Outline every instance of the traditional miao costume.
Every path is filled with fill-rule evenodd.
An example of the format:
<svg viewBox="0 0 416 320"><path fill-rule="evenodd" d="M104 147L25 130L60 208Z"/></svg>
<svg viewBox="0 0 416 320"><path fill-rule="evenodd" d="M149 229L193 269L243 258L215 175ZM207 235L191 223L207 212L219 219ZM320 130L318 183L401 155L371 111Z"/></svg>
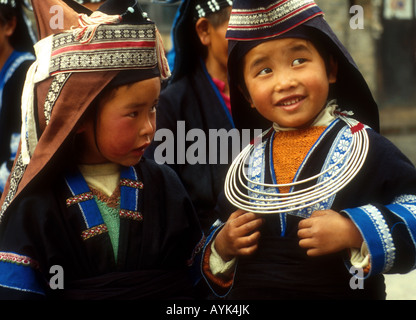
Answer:
<svg viewBox="0 0 416 320"><path fill-rule="evenodd" d="M165 299L191 297L195 278L192 273L200 269L196 259L204 238L190 200L177 176L171 169L144 158L134 167L122 167L112 164L78 166L71 161L71 148L78 148L73 143L77 125L96 97L108 86L114 87L155 77L166 78L170 74L155 24L147 18L135 1L108 0L94 13L72 0L36 0L33 4L41 41L36 44L37 59L29 71L22 100L24 119L20 146L9 182L1 200L0 223L0 298L7 299L67 298L72 299ZM57 4L64 12L64 29L49 28L50 8Z"/></svg>
<svg viewBox="0 0 416 320"><path fill-rule="evenodd" d="M210 234L204 254L204 275L216 294L231 299L385 299L384 273L405 273L415 269L416 262L416 170L410 161L391 143L379 134L378 110L370 91L352 59L323 18L323 13L312 0L269 1L236 1L234 3L227 35L229 41L229 66L232 112L236 126L241 129L264 128L264 133L240 154L228 173L225 186L225 194L228 201L224 206L229 213L238 208L263 215L265 222L260 230L259 250L251 256L238 258L227 264L217 264L218 258L212 243L216 233ZM275 38L304 38L333 54L338 63L337 82L332 90L335 101L331 99L310 127L301 130L282 128L276 124L268 123L248 105L238 87L242 57L259 43ZM314 211L331 209L351 219L365 240L361 248L319 257L308 257L305 249L300 248L297 233L300 220L309 217Z"/></svg>

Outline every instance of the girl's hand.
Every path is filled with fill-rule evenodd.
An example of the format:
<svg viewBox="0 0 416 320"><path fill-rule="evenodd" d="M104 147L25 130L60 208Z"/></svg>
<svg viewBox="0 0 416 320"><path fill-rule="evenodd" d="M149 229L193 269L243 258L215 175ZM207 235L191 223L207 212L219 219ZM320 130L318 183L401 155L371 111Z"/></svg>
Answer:
<svg viewBox="0 0 416 320"><path fill-rule="evenodd" d="M257 250L260 233L258 230L263 223L263 219L259 216L253 213L242 211L244 210L239 210L231 214L225 225L215 238L215 249L224 261L231 261L234 257L239 256L251 255Z"/></svg>
<svg viewBox="0 0 416 320"><path fill-rule="evenodd" d="M323 211L317 211L312 214L310 218L302 220L299 224L298 235L300 239L299 243L300 247L307 249L307 254L310 256L319 256L338 252L350 248L360 248L363 241L361 234L355 225L351 220L332 210L327 210Z"/></svg>

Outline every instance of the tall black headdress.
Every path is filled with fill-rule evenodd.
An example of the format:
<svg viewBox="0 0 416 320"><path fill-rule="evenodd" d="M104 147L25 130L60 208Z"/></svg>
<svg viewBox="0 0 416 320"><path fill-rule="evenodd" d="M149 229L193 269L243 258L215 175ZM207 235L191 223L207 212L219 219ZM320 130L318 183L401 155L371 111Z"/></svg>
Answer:
<svg viewBox="0 0 416 320"><path fill-rule="evenodd" d="M232 112L235 124L239 129L266 129L272 125L259 115L256 110L251 108L238 87L241 74L241 59L251 49L260 43L271 39L287 37L304 37L310 39L335 57L338 63L338 75L334 90L339 106L354 112L354 118L370 126L375 130L379 132L379 118L378 107L366 82L349 53L339 40L325 20L323 13L314 0L234 0L227 36L229 40L229 62L228 67Z"/></svg>

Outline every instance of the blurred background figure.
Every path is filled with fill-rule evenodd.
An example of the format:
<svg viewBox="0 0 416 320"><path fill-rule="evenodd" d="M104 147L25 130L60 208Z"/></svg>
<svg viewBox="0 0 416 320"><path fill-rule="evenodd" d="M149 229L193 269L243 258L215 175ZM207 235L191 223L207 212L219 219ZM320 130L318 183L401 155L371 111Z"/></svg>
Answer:
<svg viewBox="0 0 416 320"><path fill-rule="evenodd" d="M9 175L11 166L15 156L20 138L21 120L21 96L27 70L35 59L33 52L33 45L36 40L31 25L30 21L25 14L26 10L30 10L30 6L27 1L19 0L0 0L0 194L2 193L5 184Z"/></svg>
<svg viewBox="0 0 416 320"><path fill-rule="evenodd" d="M210 130L219 130L224 129L228 131L234 128L230 107L227 73L228 43L225 37L231 10L232 0L217 0L213 6L209 0L183 0L180 5L176 14L172 29L172 49L169 56L172 72L172 76L168 85L162 92L159 101L157 119L157 129L167 129L174 135L173 140L174 145L172 149L175 153L174 160L168 163L178 174L191 197L199 218L203 230L207 233L214 222L221 218L215 209L218 197L223 188L224 180L228 167L228 163L221 163L219 145L216 150L216 156L208 146L208 138L205 152L194 151L195 163L190 163L189 159L180 159L181 155L177 148L184 145L187 151L196 141L186 141L179 133L179 126L184 126L185 132L196 129L208 137ZM159 147L166 142L155 139L153 144L147 151L147 156L165 164L158 154ZM228 154L228 162L231 162L231 154ZM169 153L168 157L174 156Z"/></svg>

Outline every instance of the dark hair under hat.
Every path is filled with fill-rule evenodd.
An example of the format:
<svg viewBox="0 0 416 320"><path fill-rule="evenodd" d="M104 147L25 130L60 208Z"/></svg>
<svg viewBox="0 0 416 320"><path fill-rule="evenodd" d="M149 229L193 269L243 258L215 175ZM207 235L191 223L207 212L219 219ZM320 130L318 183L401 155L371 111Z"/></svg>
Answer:
<svg viewBox="0 0 416 320"><path fill-rule="evenodd" d="M18 51L34 53L33 46L36 39L31 28L30 21L25 15L23 8L23 4L21 0L2 0L0 3L0 25L5 23L16 17L16 27L14 32L10 38L10 42L13 48Z"/></svg>
<svg viewBox="0 0 416 320"><path fill-rule="evenodd" d="M234 0L227 36L229 40L229 53L228 66L232 112L235 125L240 129L268 129L272 124L262 117L256 110L251 108L248 102L238 87L241 61L247 52L262 42L285 37L296 37L305 38L313 42L317 46L327 51L338 61L338 72L337 81L334 87L336 98L340 107L353 111L356 119L372 127L375 131L379 131L379 118L378 107L366 82L351 56L324 19L323 13L313 0L288 0L284 1L248 0Z"/></svg>
<svg viewBox="0 0 416 320"><path fill-rule="evenodd" d="M211 15L231 6L233 0L183 0L177 11L172 30L173 46L172 52L170 54L174 61L173 63L174 67L172 73L171 82L175 81L192 69L196 63L199 63L199 59L200 51L198 46L200 42L195 30L195 24L198 19L202 17L208 17Z"/></svg>

